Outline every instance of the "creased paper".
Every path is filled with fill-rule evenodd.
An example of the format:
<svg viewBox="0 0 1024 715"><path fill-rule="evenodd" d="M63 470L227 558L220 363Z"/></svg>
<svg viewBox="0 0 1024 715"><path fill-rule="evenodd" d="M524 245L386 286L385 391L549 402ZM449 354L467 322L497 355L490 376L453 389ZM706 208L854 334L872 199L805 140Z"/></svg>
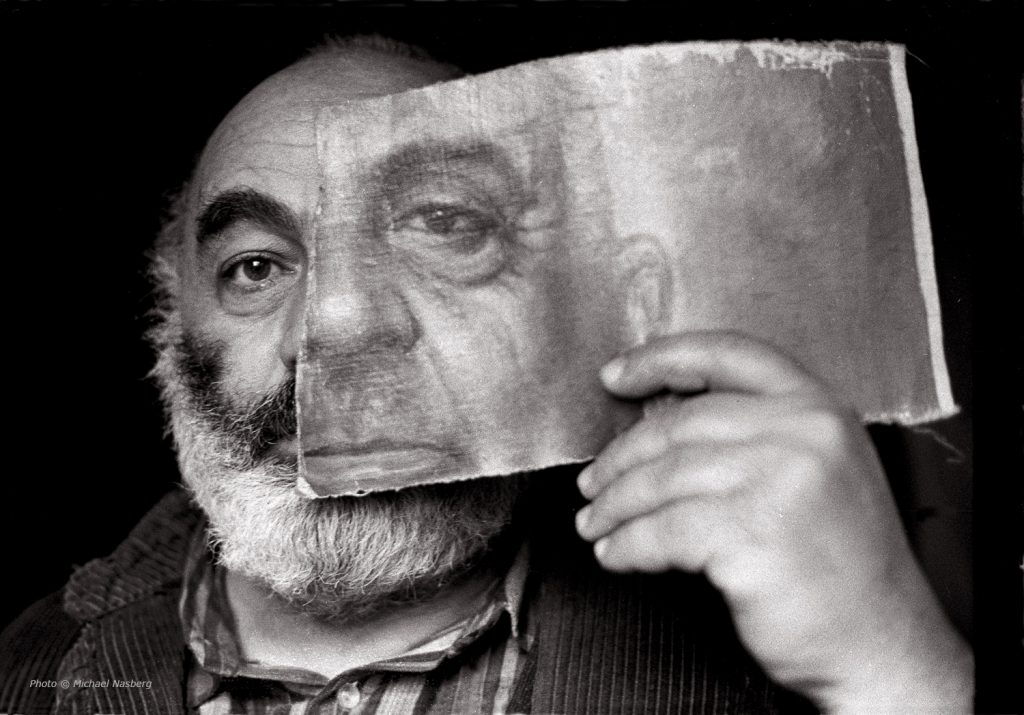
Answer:
<svg viewBox="0 0 1024 715"><path fill-rule="evenodd" d="M318 153L323 179L307 291L298 382L301 488L315 496L350 494L487 475L503 475L589 459L641 414L640 406L615 400L601 390L596 371L616 353L656 336L697 329L733 329L765 338L824 378L868 420L916 423L954 412L943 356L931 247L901 47L872 44L803 45L761 42L659 45L543 60L391 96L326 108L317 119Z"/></svg>

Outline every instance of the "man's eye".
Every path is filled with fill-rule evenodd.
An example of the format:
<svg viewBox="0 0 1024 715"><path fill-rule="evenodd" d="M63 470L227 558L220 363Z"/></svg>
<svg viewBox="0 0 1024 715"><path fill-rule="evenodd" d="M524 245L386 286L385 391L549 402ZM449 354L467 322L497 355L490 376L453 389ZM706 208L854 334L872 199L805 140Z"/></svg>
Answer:
<svg viewBox="0 0 1024 715"><path fill-rule="evenodd" d="M224 263L219 272L217 289L221 304L228 312L238 315L252 315L276 309L290 294L300 275L299 267L278 255L262 253L246 253L237 255Z"/></svg>
<svg viewBox="0 0 1024 715"><path fill-rule="evenodd" d="M233 287L243 289L259 289L267 285L283 271L282 267L272 259L262 256L249 256L229 264L222 273L222 277Z"/></svg>

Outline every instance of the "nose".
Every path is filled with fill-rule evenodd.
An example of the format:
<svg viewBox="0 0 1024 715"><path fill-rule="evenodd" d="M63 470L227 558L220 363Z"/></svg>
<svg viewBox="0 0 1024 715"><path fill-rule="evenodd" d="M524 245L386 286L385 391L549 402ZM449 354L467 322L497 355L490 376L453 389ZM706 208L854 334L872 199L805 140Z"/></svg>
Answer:
<svg viewBox="0 0 1024 715"><path fill-rule="evenodd" d="M367 366L367 360L390 361L409 353L420 339L421 333L420 325L409 305L387 253L381 250L329 251L322 247L314 261L312 281L306 303L305 330L306 352L312 360L319 356L327 357L334 366L353 360Z"/></svg>

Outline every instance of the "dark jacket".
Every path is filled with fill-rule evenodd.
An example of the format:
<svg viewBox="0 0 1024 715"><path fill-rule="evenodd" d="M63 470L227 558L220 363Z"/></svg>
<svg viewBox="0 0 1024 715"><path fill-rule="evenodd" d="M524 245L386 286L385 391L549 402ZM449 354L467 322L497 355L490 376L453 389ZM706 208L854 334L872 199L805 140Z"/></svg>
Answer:
<svg viewBox="0 0 1024 715"><path fill-rule="evenodd" d="M611 576L597 567L587 547L569 534L544 533L544 544L532 549L538 637L511 698L510 712L559 713L755 713L804 711L807 703L773 686L739 645L723 602L701 578L684 576L646 577ZM0 635L0 713L184 713L184 676L188 655L178 614L181 576L190 538L202 519L183 492L174 492L157 504L110 556L90 562L73 574L65 588L32 606ZM74 687L75 680L137 679L144 673L152 688Z"/></svg>

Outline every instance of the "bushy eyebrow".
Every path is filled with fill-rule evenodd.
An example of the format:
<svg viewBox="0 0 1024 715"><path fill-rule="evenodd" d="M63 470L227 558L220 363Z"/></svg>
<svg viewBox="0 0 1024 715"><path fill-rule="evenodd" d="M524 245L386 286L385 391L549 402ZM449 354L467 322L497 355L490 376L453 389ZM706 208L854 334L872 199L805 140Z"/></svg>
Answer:
<svg viewBox="0 0 1024 715"><path fill-rule="evenodd" d="M220 234L235 223L246 221L254 223L270 231L287 236L297 236L300 232L299 222L292 210L276 199L250 188L240 188L222 192L209 201L203 208L196 221L196 239L199 246Z"/></svg>

